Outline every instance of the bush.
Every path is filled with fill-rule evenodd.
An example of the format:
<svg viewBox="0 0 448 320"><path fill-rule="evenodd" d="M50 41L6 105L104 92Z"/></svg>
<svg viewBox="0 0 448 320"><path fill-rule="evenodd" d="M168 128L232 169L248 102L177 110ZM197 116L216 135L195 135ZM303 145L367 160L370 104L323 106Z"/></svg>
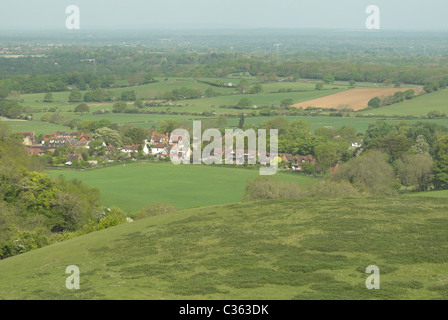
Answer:
<svg viewBox="0 0 448 320"><path fill-rule="evenodd" d="M400 186L399 182L395 178L394 168L386 161L387 155L379 151L373 150L364 153L360 156L352 159L340 167L338 171L333 177L334 181L345 181L350 183L361 190L371 194L384 195L395 195Z"/></svg>
<svg viewBox="0 0 448 320"><path fill-rule="evenodd" d="M126 222L127 222L127 218L125 214L118 208L113 207L115 208L107 209L106 212L106 216L100 220L98 224L95 228L97 230L105 229L114 226L122 224Z"/></svg>
<svg viewBox="0 0 448 320"><path fill-rule="evenodd" d="M309 197L321 198L350 197L359 195L359 193L354 186L347 182L338 182L327 179L318 183L303 186L296 183L276 182L271 177L258 177L252 180L249 180L246 186L246 192L243 200L247 201L275 199L293 199Z"/></svg>
<svg viewBox="0 0 448 320"><path fill-rule="evenodd" d="M166 202L156 202L146 207L137 213L134 217L136 219L141 219L153 216L161 215L176 212L177 208L171 204Z"/></svg>

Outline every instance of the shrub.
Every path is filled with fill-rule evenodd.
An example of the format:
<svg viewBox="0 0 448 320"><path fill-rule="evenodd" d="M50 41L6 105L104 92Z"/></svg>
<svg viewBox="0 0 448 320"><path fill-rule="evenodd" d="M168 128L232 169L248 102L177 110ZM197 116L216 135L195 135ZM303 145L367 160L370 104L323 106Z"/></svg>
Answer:
<svg viewBox="0 0 448 320"><path fill-rule="evenodd" d="M156 202L146 207L137 213L135 214L134 218L137 219L141 219L153 216L161 215L176 212L177 208L171 204L166 202Z"/></svg>
<svg viewBox="0 0 448 320"><path fill-rule="evenodd" d="M114 226L122 224L126 222L127 222L126 216L120 209L113 207L115 208L107 209L106 212L106 216L100 220L98 224L95 228L97 230L105 229Z"/></svg>

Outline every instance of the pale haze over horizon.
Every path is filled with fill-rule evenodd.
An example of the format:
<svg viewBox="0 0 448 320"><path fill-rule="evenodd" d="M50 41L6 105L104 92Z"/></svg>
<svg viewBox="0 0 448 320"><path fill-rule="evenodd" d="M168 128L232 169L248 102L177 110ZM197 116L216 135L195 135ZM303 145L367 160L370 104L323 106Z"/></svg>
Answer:
<svg viewBox="0 0 448 320"><path fill-rule="evenodd" d="M296 0L125 0L17 0L11 1L2 0L0 15L0 30L15 29L65 29L65 22L67 15L64 10L70 5L77 5L80 10L81 29L160 28L311 28L338 29L365 29L365 22L368 16L365 11L368 5L375 5L380 8L381 30L423 31L448 31L448 0L314 0L310 1Z"/></svg>

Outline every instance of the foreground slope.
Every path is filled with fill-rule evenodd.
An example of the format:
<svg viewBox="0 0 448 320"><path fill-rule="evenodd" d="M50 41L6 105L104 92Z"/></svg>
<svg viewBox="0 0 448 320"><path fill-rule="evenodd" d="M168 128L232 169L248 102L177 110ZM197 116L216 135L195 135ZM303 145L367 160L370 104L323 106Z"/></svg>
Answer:
<svg viewBox="0 0 448 320"><path fill-rule="evenodd" d="M0 298L7 299L415 299L448 299L448 204L445 199L401 198L384 199L333 199L321 200L311 199L268 201L191 209L174 214L140 220L90 234L0 261ZM365 270L368 265L377 265L380 269L380 290L367 290L365 284L367 276ZM77 265L80 270L80 290L69 290L64 286L68 275L65 271L68 265Z"/></svg>

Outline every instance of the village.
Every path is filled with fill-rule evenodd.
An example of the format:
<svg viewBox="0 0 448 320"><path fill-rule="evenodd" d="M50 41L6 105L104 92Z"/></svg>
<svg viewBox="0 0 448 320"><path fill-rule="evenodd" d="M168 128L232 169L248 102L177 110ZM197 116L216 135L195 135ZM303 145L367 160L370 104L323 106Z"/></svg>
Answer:
<svg viewBox="0 0 448 320"><path fill-rule="evenodd" d="M186 137L181 135L153 133L150 140L146 139L140 144L126 145L118 147L103 142L100 144L92 139L92 135L81 132L65 132L57 131L37 137L34 132L21 132L26 150L29 156L38 156L47 158L50 165L58 167L71 167L80 168L93 167L118 161L135 160L168 160L172 157L183 160L190 161L192 158L192 151L189 145L186 147L183 142ZM316 157L307 155L295 155L284 153L278 153L278 159L281 164L280 169L295 171L302 171L307 172L307 167L316 165L317 161ZM250 154L246 149L243 153L244 157L243 162L249 162ZM215 150L212 154L213 157L225 157L224 148L219 155ZM239 150L231 150L232 160L237 160L237 155ZM329 169L335 172L337 169L337 165ZM353 143L352 147L360 147L357 143ZM261 156L258 152L257 157ZM268 152L265 156L269 156Z"/></svg>

